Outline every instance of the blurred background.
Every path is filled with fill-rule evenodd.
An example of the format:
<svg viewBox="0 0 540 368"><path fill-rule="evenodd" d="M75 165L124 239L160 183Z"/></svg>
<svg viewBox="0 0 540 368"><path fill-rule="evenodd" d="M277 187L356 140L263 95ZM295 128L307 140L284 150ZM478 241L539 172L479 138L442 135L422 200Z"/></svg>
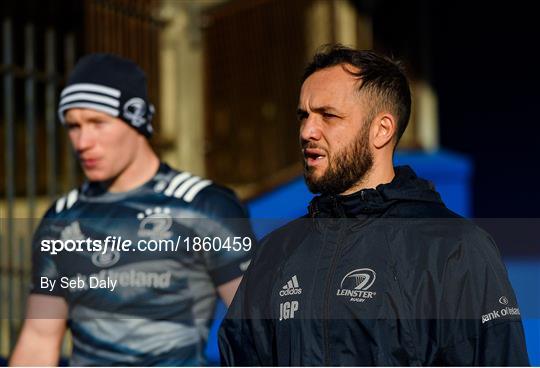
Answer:
<svg viewBox="0 0 540 368"><path fill-rule="evenodd" d="M277 218L283 221L302 215L311 196L302 182L295 111L303 68L320 45L335 41L361 49L373 48L403 61L413 86L413 114L396 156L396 164L410 164L423 176L434 181L450 209L476 220L493 234L499 246L517 294L524 320L531 363L540 366L540 247L538 234L540 201L539 178L539 66L536 54L540 28L532 2L484 2L409 0L190 0L5 0L0 5L1 38L0 57L0 313L0 357L6 358L16 340L22 318L30 270L30 237L41 215L54 199L80 183L82 177L56 115L58 95L71 68L82 55L92 52L111 52L133 59L148 73L150 96L156 107L154 147L168 164L234 188L250 209L253 218ZM207 350L212 363L218 363L213 337ZM272 229L254 221L258 236Z"/></svg>

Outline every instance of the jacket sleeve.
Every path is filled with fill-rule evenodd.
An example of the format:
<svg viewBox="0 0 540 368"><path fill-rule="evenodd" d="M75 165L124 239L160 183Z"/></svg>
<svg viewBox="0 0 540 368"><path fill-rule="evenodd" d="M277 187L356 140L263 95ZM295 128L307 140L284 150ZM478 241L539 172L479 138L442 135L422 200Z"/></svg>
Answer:
<svg viewBox="0 0 540 368"><path fill-rule="evenodd" d="M525 345L523 330L521 323L516 322L512 323L508 322L494 325L487 328L476 338L469 338L444 349L442 353L441 360L437 365L461 366L529 366L529 362Z"/></svg>
<svg viewBox="0 0 540 368"><path fill-rule="evenodd" d="M261 252L264 248L264 240L263 240L236 293L234 298L222 323L218 335L218 342L222 366L266 366L275 365L272 357L273 341L274 340L271 313L268 302L264 300L270 293L271 277L266 276L265 263L261 256Z"/></svg>
<svg viewBox="0 0 540 368"><path fill-rule="evenodd" d="M436 365L469 366L525 366L529 364L520 312L515 295L508 278L507 272L494 242L489 236L480 230L467 233L453 253L447 257L444 271L442 300L440 309L442 318L439 322L439 336L445 336L440 338Z"/></svg>

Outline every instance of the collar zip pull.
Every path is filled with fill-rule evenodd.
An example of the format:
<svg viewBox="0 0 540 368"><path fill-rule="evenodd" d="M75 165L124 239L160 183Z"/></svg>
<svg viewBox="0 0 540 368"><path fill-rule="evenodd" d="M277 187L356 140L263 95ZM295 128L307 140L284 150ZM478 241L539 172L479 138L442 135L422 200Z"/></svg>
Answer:
<svg viewBox="0 0 540 368"><path fill-rule="evenodd" d="M314 201L311 201L309 205L309 211L312 219L315 219L319 213L319 211L318 207Z"/></svg>

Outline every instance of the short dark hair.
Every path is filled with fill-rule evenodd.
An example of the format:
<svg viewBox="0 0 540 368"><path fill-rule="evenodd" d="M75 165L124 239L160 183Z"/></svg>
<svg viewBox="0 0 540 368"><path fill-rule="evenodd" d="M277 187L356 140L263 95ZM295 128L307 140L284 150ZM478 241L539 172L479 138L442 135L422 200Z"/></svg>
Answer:
<svg viewBox="0 0 540 368"><path fill-rule="evenodd" d="M329 44L321 47L314 56L312 60L306 68L302 79L302 83L312 74L319 70L338 65L344 66L344 70L362 80L358 85L358 92L364 91L374 98L376 103L369 113L370 121L385 108L396 115L397 123L396 146L408 124L411 108L411 95L408 81L401 63L370 50L357 50L338 44ZM352 70L345 65L350 65L359 70Z"/></svg>

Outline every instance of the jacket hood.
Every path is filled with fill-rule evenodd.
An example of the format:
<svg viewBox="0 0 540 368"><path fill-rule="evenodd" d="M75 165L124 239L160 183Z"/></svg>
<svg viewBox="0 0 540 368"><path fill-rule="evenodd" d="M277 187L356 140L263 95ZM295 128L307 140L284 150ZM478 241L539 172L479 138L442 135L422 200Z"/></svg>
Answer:
<svg viewBox="0 0 540 368"><path fill-rule="evenodd" d="M400 166L395 168L395 177L390 183L378 185L375 189L364 189L349 195L320 195L312 199L309 206L309 213L311 217L354 217L385 212L391 206L399 202L430 202L442 204L441 196L436 192L433 184L425 179L419 178L413 170L408 166Z"/></svg>

